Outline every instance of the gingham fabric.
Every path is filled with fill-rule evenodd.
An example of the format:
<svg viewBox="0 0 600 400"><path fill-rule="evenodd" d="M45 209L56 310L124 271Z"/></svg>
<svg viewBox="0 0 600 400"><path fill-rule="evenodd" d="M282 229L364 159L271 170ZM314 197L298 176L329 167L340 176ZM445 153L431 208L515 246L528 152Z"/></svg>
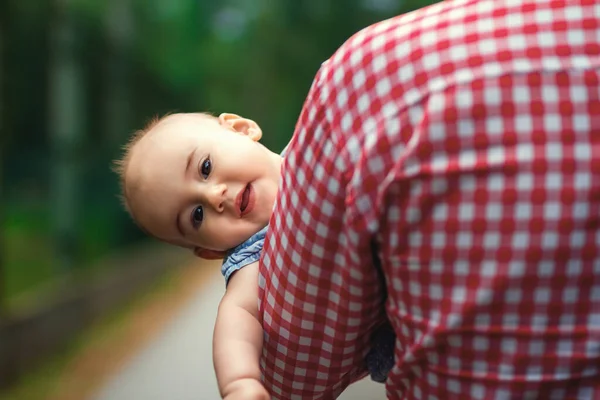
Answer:
<svg viewBox="0 0 600 400"><path fill-rule="evenodd" d="M349 39L320 69L309 92L283 166L280 191L266 239L259 275L259 304L265 335L262 362L265 383L274 399L334 399L350 383L366 375L364 360L374 329L388 317L396 333L395 365L386 382L389 399L600 399L600 2L592 0L550 1L459 0L448 1L370 26ZM374 266L374 256L382 263L383 281Z"/></svg>

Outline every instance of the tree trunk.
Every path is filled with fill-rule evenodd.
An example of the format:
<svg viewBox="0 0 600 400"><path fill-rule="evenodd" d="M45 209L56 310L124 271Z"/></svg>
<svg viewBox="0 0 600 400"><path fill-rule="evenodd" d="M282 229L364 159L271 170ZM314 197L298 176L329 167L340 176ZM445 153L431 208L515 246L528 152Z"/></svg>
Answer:
<svg viewBox="0 0 600 400"><path fill-rule="evenodd" d="M130 124L131 108L130 84L131 76L130 66L128 61L131 50L134 30L132 11L132 5L130 0L109 0L106 26L109 42L108 73L105 111L106 136L111 151L120 146L131 128Z"/></svg>
<svg viewBox="0 0 600 400"><path fill-rule="evenodd" d="M5 132L4 105L4 66L6 61L5 56L6 21L7 7L6 2L0 2L0 320L5 316L7 299L6 292L7 284L6 280L7 276L6 268L4 230L4 212L5 198L3 184L4 165L5 161L4 155L7 142L7 133Z"/></svg>
<svg viewBox="0 0 600 400"><path fill-rule="evenodd" d="M53 218L53 226L58 265L61 273L72 271L74 266L78 247L77 227L79 206L78 201L78 171L80 157L79 152L83 126L84 101L82 75L77 57L76 44L76 34L73 24L71 0L54 0L55 14L50 27L51 53L49 84L50 118L49 124L53 156L53 166L51 188L52 192L51 211Z"/></svg>

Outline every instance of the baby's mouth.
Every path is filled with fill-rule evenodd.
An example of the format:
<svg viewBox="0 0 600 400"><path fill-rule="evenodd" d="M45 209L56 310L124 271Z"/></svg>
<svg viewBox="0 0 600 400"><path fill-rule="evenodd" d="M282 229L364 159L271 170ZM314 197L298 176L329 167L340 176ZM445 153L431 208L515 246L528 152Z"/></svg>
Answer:
<svg viewBox="0 0 600 400"><path fill-rule="evenodd" d="M242 218L252 212L255 205L256 199L256 194L253 187L251 183L249 183L237 194L235 204L238 210L239 217Z"/></svg>
<svg viewBox="0 0 600 400"><path fill-rule="evenodd" d="M240 207L240 212L243 214L247 207L249 203L250 195L250 184L247 184L243 192Z"/></svg>

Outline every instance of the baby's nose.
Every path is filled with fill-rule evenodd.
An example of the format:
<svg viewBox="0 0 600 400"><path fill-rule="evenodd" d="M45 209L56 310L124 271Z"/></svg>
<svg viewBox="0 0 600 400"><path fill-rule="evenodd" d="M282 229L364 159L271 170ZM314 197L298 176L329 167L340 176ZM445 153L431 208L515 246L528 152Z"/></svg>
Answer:
<svg viewBox="0 0 600 400"><path fill-rule="evenodd" d="M227 190L227 186L224 184L216 184L210 189L208 199L211 205L216 211L221 212L223 211L224 207L225 198Z"/></svg>

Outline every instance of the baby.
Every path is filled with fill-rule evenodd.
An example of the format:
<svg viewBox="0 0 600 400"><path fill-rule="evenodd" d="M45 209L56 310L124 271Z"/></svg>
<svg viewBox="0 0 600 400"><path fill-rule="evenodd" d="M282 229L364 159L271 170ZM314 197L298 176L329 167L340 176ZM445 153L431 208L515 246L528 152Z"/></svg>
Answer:
<svg viewBox="0 0 600 400"><path fill-rule="evenodd" d="M224 259L222 270L227 286L226 293L220 303L213 338L213 360L221 396L226 399L270 399L269 395L261 383L261 374L259 365L263 336L258 310L258 261L278 189L282 156L271 151L258 142L263 132L254 121L232 114L222 114L217 117L201 113L170 115L154 121L145 129L136 133L127 146L123 159L117 162L117 171L120 175L125 206L138 225L149 234L165 242L191 249L197 256L208 259ZM373 352L367 359L372 377L380 381L384 379L393 362L393 333L377 343L375 350L387 354L383 358Z"/></svg>

